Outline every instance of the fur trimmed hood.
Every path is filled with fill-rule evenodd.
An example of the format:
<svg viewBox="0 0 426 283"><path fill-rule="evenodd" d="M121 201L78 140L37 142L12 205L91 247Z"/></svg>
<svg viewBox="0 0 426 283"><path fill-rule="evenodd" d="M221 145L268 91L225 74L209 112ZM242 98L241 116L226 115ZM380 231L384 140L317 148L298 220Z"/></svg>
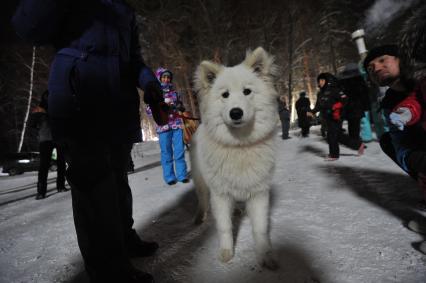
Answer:
<svg viewBox="0 0 426 283"><path fill-rule="evenodd" d="M173 80L173 73L169 70L165 68L161 67L159 67L155 72L155 74L158 80L160 81L161 77L164 73L168 73L170 76L170 82L174 81Z"/></svg>
<svg viewBox="0 0 426 283"><path fill-rule="evenodd" d="M417 11L405 22L401 32L399 43L399 47L401 64L408 78L413 78L418 81L426 76L426 6L424 6Z"/></svg>

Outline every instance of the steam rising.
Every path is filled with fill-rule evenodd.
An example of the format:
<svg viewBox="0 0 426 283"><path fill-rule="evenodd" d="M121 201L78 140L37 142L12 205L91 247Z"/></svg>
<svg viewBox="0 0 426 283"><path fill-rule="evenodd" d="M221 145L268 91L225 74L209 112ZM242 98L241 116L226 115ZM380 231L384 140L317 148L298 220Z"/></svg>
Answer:
<svg viewBox="0 0 426 283"><path fill-rule="evenodd" d="M363 25L365 29L369 32L375 32L379 28L387 25L393 19L418 2L420 0L378 0L366 11L366 17L365 21Z"/></svg>

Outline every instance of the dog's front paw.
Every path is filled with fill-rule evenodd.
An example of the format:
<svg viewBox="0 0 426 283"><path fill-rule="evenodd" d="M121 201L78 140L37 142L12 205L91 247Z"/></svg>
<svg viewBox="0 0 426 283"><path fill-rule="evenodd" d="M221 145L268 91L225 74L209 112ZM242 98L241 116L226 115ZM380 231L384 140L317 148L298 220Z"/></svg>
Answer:
<svg viewBox="0 0 426 283"><path fill-rule="evenodd" d="M231 249L221 249L219 255L219 259L220 261L225 263L231 260L233 256L233 253Z"/></svg>
<svg viewBox="0 0 426 283"><path fill-rule="evenodd" d="M279 266L277 262L274 257L273 258L272 252L267 252L260 260L260 265L268 269L272 270L276 270L280 267Z"/></svg>

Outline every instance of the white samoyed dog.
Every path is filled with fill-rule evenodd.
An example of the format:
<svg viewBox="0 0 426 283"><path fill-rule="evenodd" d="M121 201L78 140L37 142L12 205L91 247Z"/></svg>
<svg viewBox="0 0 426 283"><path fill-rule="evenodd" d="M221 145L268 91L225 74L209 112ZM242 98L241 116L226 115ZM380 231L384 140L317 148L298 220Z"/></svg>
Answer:
<svg viewBox="0 0 426 283"><path fill-rule="evenodd" d="M202 122L192 139L191 155L192 173L199 201L199 205L195 221L199 224L206 219L210 199L213 214L216 220L220 243L219 259L223 262L227 262L233 257L234 249L233 245L232 218L235 200L246 202L246 210L251 221L257 257L260 264L272 270L278 267L272 253L268 227L269 205L269 192L275 161L275 143L277 119L277 92L274 87L274 80L276 69L273 58L260 46L252 52L248 51L244 61L237 66L227 67L204 60L199 66L195 74L195 88L198 93Z"/></svg>

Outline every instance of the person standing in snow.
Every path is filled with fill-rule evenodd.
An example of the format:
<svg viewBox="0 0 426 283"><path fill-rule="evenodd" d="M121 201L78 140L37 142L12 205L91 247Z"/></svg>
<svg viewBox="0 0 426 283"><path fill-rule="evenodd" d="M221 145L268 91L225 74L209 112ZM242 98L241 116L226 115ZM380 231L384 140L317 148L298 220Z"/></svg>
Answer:
<svg viewBox="0 0 426 283"><path fill-rule="evenodd" d="M310 124L310 119L307 115L307 113L310 109L310 102L309 98L306 97L306 92L302 91L304 92L300 92L299 97L299 98L296 102L295 107L297 112L298 120L298 125L301 129L301 133L302 137L307 137L309 136Z"/></svg>
<svg viewBox="0 0 426 283"><path fill-rule="evenodd" d="M168 121L166 125L157 125L156 131L159 136L159 141L161 153L161 162L163 173L163 180L169 185L173 185L179 182L186 183L190 182L187 176L187 167L185 159L185 148L183 134L183 123L182 118L178 117L177 112L183 110L182 103L178 92L174 88L172 81L173 79L173 75L171 71L161 67L156 70L156 78L160 81L162 90L163 92L164 100L169 106L173 110L169 112ZM148 114L152 113L149 107L147 109Z"/></svg>
<svg viewBox="0 0 426 283"><path fill-rule="evenodd" d="M160 85L152 71L144 62L140 50L138 29L135 14L132 8L122 0L98 0L94 1L72 0L55 1L21 0L13 19L14 27L19 35L37 45L53 45L57 52L51 65L48 86L49 93L48 110L52 129L53 139L63 145L68 168L66 174L68 182L71 187L73 212L77 238L87 273L91 282L128 283L155 282L150 274L134 268L130 261L130 257L142 257L152 255L158 248L158 243L142 241L133 228L132 205L132 196L127 177L128 158L133 143L141 141L138 87L144 90L144 101L151 106L154 117L159 125L165 124L165 106Z"/></svg>
<svg viewBox="0 0 426 283"><path fill-rule="evenodd" d="M290 123L290 112L287 105L286 97L283 95L279 97L278 102L278 111L281 123L282 129L282 138L283 140L288 139L290 139L289 133Z"/></svg>
<svg viewBox="0 0 426 283"><path fill-rule="evenodd" d="M37 190L36 199L38 200L46 198L48 173L51 163L53 150L56 149L57 155L56 161L57 169L56 188L58 192L63 192L67 191L65 184L65 174L66 166L62 147L59 145L53 142L49 119L47 112L48 104L48 91L46 91L42 94L40 102L32 114L32 122L38 129L39 148L40 156L40 161L38 173Z"/></svg>
<svg viewBox="0 0 426 283"><path fill-rule="evenodd" d="M344 107L344 115L343 119L347 120L348 134L351 139L356 140L361 140L360 135L361 120L364 116L364 113L369 110L369 105L368 88L359 70L358 64L354 63L348 63L338 75L339 82L342 87L344 92L348 97Z"/></svg>
<svg viewBox="0 0 426 283"><path fill-rule="evenodd" d="M357 150L359 155L362 155L364 150L364 144L359 139L355 140L344 134L341 129L342 123L342 112L345 101L347 97L343 92L339 85L336 77L329 73L322 73L318 75L317 80L320 91L314 109L308 112L308 116L313 116L316 112L320 111L321 115L325 118L327 126L327 141L329 145L329 153L325 160L328 161L334 161L340 158L340 153L339 142L340 142L352 149Z"/></svg>

